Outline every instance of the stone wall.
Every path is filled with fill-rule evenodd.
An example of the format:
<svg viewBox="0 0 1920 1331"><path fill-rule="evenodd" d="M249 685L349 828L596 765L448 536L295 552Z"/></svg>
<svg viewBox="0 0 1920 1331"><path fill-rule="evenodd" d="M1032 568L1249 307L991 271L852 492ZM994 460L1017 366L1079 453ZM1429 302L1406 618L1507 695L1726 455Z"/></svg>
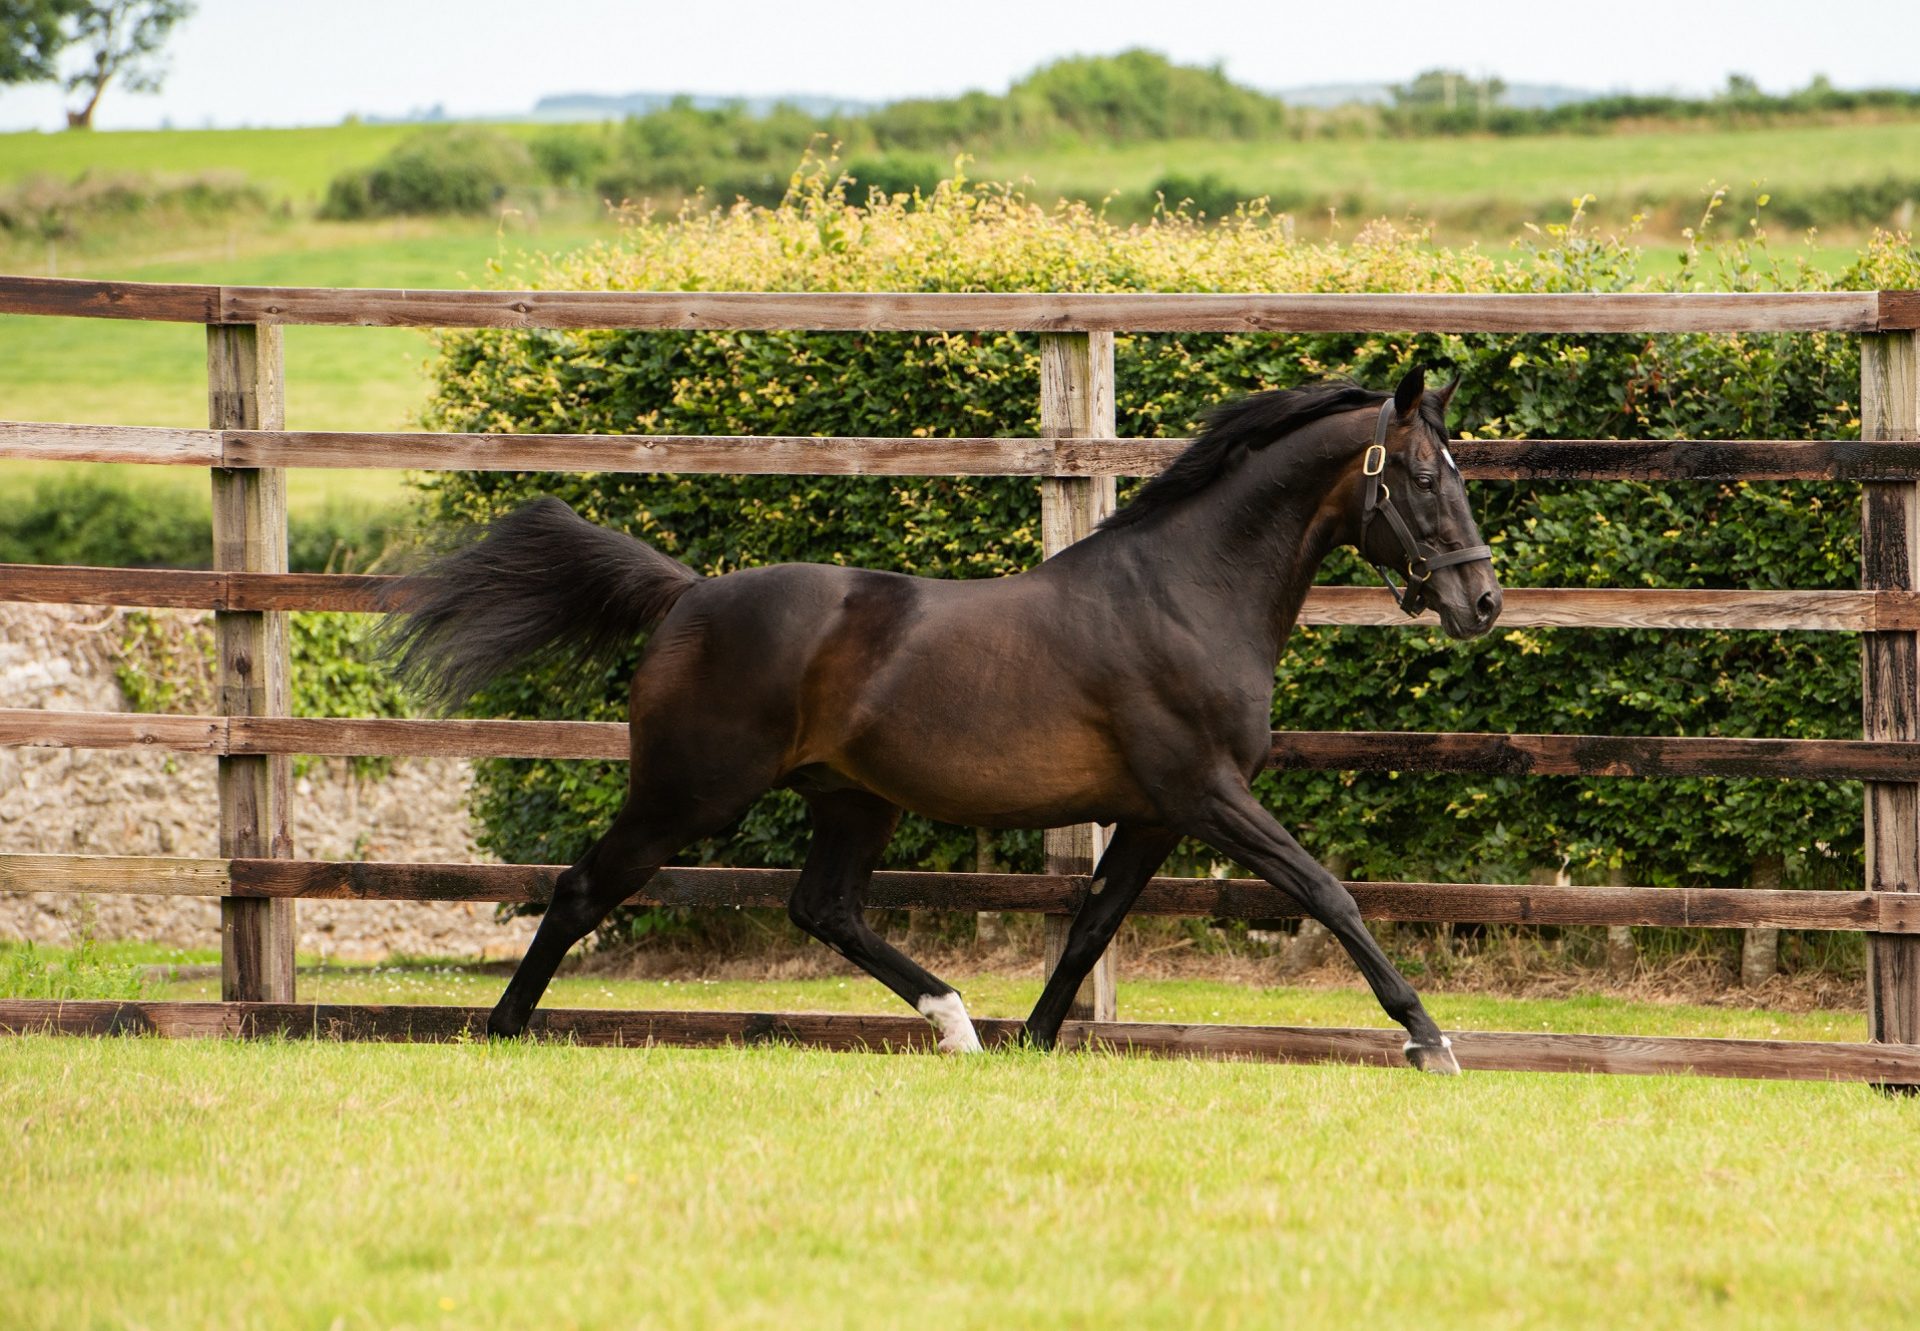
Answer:
<svg viewBox="0 0 1920 1331"><path fill-rule="evenodd" d="M216 856L215 760L198 755L75 749L0 748L0 852ZM383 780L356 779L347 760L315 760L296 778L291 813L295 851L301 858L430 861L476 859L467 808L470 765L458 760L402 759ZM115 673L123 612L106 608L0 604L0 707L96 711L127 710ZM347 960L379 960L391 955L495 958L517 956L531 935L533 920L496 921L492 904L303 901L298 904L300 950ZM85 915L96 935L196 947L217 947L219 910L212 898L0 892L0 939L65 942ZM193 619L193 612L154 612Z"/></svg>

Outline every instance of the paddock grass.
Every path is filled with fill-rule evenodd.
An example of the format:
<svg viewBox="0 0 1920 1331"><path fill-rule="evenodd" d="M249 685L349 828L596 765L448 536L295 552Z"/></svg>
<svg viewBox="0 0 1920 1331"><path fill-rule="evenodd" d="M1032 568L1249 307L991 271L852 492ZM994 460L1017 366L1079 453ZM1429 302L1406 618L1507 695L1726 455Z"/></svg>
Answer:
<svg viewBox="0 0 1920 1331"><path fill-rule="evenodd" d="M0 1181L0 1323L12 1327L203 1326L893 1327L1270 1326L1894 1326L1919 1317L1920 1105L1852 1086L1499 1074L1443 1081L1401 1071L1002 1053L974 1059L820 1053L792 1048L621 1051L552 1045L359 1046L34 1037L0 1045Z"/></svg>
<svg viewBox="0 0 1920 1331"><path fill-rule="evenodd" d="M1920 1103L1839 1085L1479 1073L1449 1083L1398 1070L1167 1061L1007 1050L973 1059L823 1053L795 1048L608 1050L549 1043L394 1046L35 1037L0 1041L0 1169L0 1326L889 1327L930 1320L949 1326L1533 1326L1553 1324L1803 1326L1904 1324L1920 1314L1920 1288L1904 1275L1920 1254ZM1436 994L1431 1006L1451 1026L1857 1040L1858 1015ZM557 981L549 1001L573 1006L897 1010L889 995L860 977L767 982L635 981L572 973ZM1365 991L1129 980L1122 1015L1143 1019L1383 1024ZM496 970L418 963L302 968L301 996L320 1001L490 1003L504 979ZM1018 1016L1035 982L957 974L976 1013ZM102 943L102 963L192 966L214 953ZM207 997L211 980L150 983L151 997Z"/></svg>

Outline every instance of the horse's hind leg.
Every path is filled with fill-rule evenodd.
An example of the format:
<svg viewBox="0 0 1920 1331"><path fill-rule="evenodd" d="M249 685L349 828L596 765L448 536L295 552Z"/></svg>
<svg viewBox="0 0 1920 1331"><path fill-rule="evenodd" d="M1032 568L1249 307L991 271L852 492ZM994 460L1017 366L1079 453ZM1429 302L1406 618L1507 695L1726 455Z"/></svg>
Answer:
<svg viewBox="0 0 1920 1331"><path fill-rule="evenodd" d="M939 1049L949 1053L979 1052L981 1045L958 993L882 939L866 923L860 911L865 890L898 821L899 809L878 797L860 791L838 791L809 797L815 830L800 878L788 905L792 921L884 984L928 1019L939 1032Z"/></svg>
<svg viewBox="0 0 1920 1331"><path fill-rule="evenodd" d="M576 863L559 876L551 899L532 942L488 1020L489 1035L519 1036L568 950L597 928L614 907L640 889L664 863L686 845L723 828L761 792L743 789L735 803L700 805L669 793L634 789L608 832Z"/></svg>
<svg viewBox="0 0 1920 1331"><path fill-rule="evenodd" d="M600 925L612 908L639 889L690 838L670 831L665 835L646 826L629 801L607 833L556 880L553 894L532 941L488 1019L488 1034L496 1036L517 1036L523 1032L532 1013L568 950Z"/></svg>

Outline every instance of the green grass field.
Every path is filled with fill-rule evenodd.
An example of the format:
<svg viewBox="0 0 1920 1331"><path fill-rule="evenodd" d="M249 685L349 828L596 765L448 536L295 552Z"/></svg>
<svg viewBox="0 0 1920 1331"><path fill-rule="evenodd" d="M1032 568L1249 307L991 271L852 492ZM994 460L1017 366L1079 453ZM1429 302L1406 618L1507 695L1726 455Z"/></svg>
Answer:
<svg viewBox="0 0 1920 1331"><path fill-rule="evenodd" d="M790 1048L619 1051L551 1045L361 1046L28 1038L0 1044L0 1117L18 1126L0 1145L0 1323L9 1327L210 1326L890 1327L931 1318L951 1327L1475 1326L1607 1325L1894 1326L1920 1317L1920 1288L1904 1274L1920 1256L1920 1103L1853 1086L1479 1073L1447 1082L1403 1071L1001 1053L971 1059L822 1053ZM1858 1016L1436 995L1433 1008L1448 1025L1858 1039ZM889 1010L890 998L866 980L707 984L563 977L556 1004ZM1196 982L1141 982L1122 989L1127 1016L1382 1024L1361 991L1247 988ZM303 996L344 1001L490 1001L501 979L448 967L391 967L302 974ZM979 1013L1018 1013L1033 984L975 975L962 984Z"/></svg>
<svg viewBox="0 0 1920 1331"><path fill-rule="evenodd" d="M245 175L278 197L307 206L317 204L335 174L372 163L423 128L412 124L343 124L334 126L284 129L97 131L85 134L26 132L0 134L0 188L34 175L70 179L86 172L109 174L136 172L177 176L216 172ZM530 138L548 127L519 121L492 126L509 134Z"/></svg>
<svg viewBox="0 0 1920 1331"><path fill-rule="evenodd" d="M1259 143L1204 140L1089 147L1035 154L983 154L972 173L984 179L1032 179L1038 193L1099 197L1107 191L1144 188L1169 171L1191 176L1215 173L1250 190L1321 196L1357 192L1397 210L1430 211L1438 201L1456 209L1462 201L1492 199L1564 210L1575 196L1591 192L1610 208L1633 203L1641 196L1705 195L1711 183L1751 191L1756 182L1783 198L1794 189L1878 181L1920 160L1920 121L1724 131L1675 130L1634 134L1490 138L1334 140Z"/></svg>

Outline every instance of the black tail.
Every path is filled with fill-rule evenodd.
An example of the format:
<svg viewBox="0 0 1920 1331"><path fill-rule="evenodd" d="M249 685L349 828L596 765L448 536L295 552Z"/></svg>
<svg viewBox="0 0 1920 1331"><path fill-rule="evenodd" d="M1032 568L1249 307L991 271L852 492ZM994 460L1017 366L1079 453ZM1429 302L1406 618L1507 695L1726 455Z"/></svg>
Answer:
<svg viewBox="0 0 1920 1331"><path fill-rule="evenodd" d="M700 574L643 542L585 521L559 499L540 498L475 531L474 539L398 582L386 596L387 608L403 616L387 633L385 646L403 680L430 701L448 708L458 706L492 678L525 661L569 659L589 678L604 671L646 631L658 623Z"/></svg>

